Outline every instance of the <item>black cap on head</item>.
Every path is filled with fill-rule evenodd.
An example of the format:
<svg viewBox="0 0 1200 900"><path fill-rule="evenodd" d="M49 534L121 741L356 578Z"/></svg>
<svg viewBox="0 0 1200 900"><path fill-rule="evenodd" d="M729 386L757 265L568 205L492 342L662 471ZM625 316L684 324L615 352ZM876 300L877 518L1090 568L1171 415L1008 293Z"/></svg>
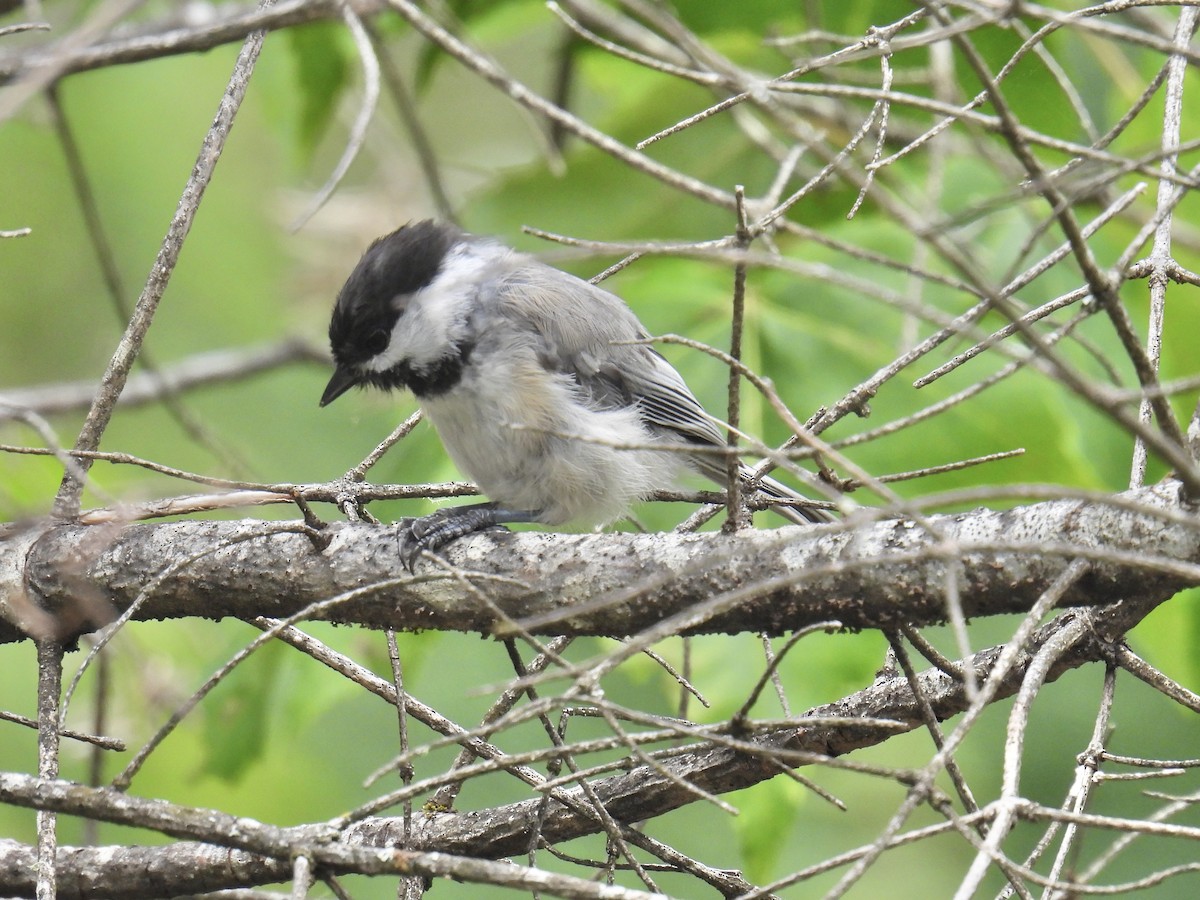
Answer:
<svg viewBox="0 0 1200 900"><path fill-rule="evenodd" d="M438 274L446 254L463 233L455 226L428 220L408 224L374 241L365 252L339 293L329 326L329 340L337 369L323 395L321 405L325 405L362 380L357 367L386 348L393 328L404 307L402 298L428 286Z"/></svg>
<svg viewBox="0 0 1200 900"><path fill-rule="evenodd" d="M462 233L454 226L429 219L405 225L393 232L375 240L367 250L347 281L343 291L352 290L388 297L412 293L429 285L438 273L445 255Z"/></svg>

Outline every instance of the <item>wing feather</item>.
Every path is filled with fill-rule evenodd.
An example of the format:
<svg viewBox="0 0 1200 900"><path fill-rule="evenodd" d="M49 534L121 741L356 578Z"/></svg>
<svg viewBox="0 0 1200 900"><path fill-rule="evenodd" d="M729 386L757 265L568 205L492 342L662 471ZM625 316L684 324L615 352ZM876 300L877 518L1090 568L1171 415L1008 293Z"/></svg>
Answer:
<svg viewBox="0 0 1200 900"><path fill-rule="evenodd" d="M628 306L614 294L526 257L515 257L515 264L499 286L500 301L506 304L506 314L522 318L544 339L537 351L544 366L572 377L591 403L602 410L636 406L650 433L669 439L724 447L725 437L672 365L651 346L637 342L650 337ZM728 477L722 458L699 454L688 460L698 471L720 484ZM796 521L825 522L829 518L819 509L778 507L780 513ZM773 479L763 478L758 487L772 499L804 499ZM751 470L742 465L742 478L748 478Z"/></svg>
<svg viewBox="0 0 1200 900"><path fill-rule="evenodd" d="M724 438L677 371L652 346L634 343L650 336L620 297L551 267L529 260L511 271L500 288L511 312L524 317L546 341L540 351L544 365L571 376L597 408L622 408L635 403L651 432L700 443L723 444Z"/></svg>

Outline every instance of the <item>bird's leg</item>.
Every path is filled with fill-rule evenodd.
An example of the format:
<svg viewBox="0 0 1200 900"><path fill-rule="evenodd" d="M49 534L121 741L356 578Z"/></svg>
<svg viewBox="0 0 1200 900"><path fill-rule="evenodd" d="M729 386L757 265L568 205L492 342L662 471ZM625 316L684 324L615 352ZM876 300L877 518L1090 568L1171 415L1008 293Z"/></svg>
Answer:
<svg viewBox="0 0 1200 900"><path fill-rule="evenodd" d="M503 529L503 522L531 522L537 520L538 512L503 508L494 503L478 504L445 508L427 516L408 521L407 530L401 548L401 559L407 569L412 573L416 562L423 551L433 552L461 537L476 532L498 527Z"/></svg>

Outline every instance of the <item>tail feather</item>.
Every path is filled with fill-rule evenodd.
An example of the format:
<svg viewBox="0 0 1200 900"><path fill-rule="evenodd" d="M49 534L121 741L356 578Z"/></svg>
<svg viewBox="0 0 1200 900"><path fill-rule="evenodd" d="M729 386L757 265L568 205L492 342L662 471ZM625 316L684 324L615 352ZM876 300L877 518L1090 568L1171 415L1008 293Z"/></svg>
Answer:
<svg viewBox="0 0 1200 900"><path fill-rule="evenodd" d="M783 484L767 476L762 476L757 482L758 491L771 500L796 502L775 504L771 507L773 511L796 524L820 524L834 521L833 516L825 510L811 505L811 501L803 497ZM742 465L741 474L743 482L749 481L753 473L749 467Z"/></svg>
<svg viewBox="0 0 1200 900"><path fill-rule="evenodd" d="M826 510L811 505L813 501L804 497L780 482L768 476L763 476L754 481L756 490L771 500L784 502L771 506L773 511L796 524L820 524L836 521ZM723 460L710 456L698 455L689 459L689 463L698 471L716 483L724 485L728 477ZM741 478L744 484L752 480L754 470L743 463L740 467Z"/></svg>

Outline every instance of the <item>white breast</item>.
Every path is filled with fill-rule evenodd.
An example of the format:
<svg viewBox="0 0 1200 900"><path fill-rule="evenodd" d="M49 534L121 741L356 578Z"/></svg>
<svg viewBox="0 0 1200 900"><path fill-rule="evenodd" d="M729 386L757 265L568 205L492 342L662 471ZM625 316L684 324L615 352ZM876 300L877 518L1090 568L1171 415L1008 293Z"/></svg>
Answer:
<svg viewBox="0 0 1200 900"><path fill-rule="evenodd" d="M670 488L683 464L679 453L626 448L651 444L656 439L641 425L636 410L598 410L585 404L569 376L548 374L529 353L512 353L504 364L490 365L486 381L477 366L468 366L460 383L447 393L422 403L455 464L477 483L486 497L509 509L540 512L538 518L549 525L581 520L595 525L610 522L624 514L633 502L655 490Z"/></svg>

